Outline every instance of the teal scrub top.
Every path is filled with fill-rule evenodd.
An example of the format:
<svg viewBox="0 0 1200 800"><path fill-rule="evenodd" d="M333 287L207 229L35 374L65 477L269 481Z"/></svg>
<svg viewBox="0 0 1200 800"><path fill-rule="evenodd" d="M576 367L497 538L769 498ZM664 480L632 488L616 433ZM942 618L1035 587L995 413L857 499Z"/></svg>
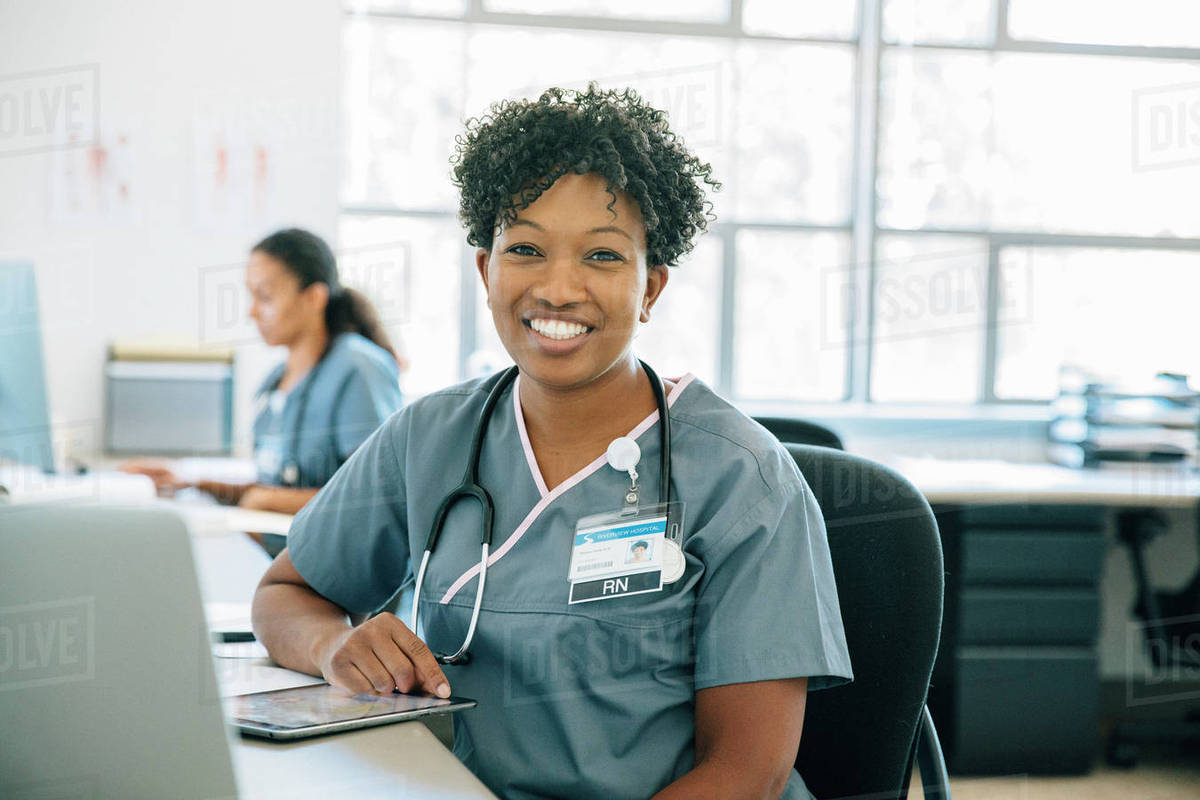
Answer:
<svg viewBox="0 0 1200 800"><path fill-rule="evenodd" d="M852 677L823 520L812 492L777 439L688 374L671 390L672 493L684 503L685 575L661 591L569 606L567 574L575 525L579 517L620 509L629 478L608 466L603 456L553 489L547 489L528 444L516 382L505 391L490 422L481 456L480 480L495 502L494 538L480 616L468 665L445 668L453 693L478 700L477 708L454 715L454 753L500 797L647 798L694 766L694 693L709 686L807 676L810 691L840 685ZM297 516L289 533L289 556L309 586L352 613L371 613L386 603L419 564L436 507L463 478L472 434L487 395L498 375L426 396L387 421ZM453 652L460 646L471 617L478 568L481 514L474 501L462 501L449 514L421 590L422 635L436 652ZM638 471L644 502L654 502L659 478L659 431L657 410L630 432L642 449ZM783 798L811 797L794 770Z"/></svg>
<svg viewBox="0 0 1200 800"><path fill-rule="evenodd" d="M359 334L343 333L335 337L320 364L312 369L285 394L276 391L286 366L282 362L271 371L255 395L254 445L258 484L273 486L286 485L314 488L323 486L350 456L384 421L401 407L398 368L394 358L385 350ZM296 480L290 483L283 478L287 465L294 460L297 471ZM297 420L302 404L304 417L297 432ZM306 404L300 401L308 392Z"/></svg>

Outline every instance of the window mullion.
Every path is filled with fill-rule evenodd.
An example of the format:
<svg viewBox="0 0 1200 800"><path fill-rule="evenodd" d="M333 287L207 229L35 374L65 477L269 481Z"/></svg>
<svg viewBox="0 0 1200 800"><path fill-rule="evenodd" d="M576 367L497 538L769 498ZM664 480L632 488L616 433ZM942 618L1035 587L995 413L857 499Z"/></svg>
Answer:
<svg viewBox="0 0 1200 800"><path fill-rule="evenodd" d="M852 191L853 235L851 280L853 304L848 316L847 399L863 402L869 399L872 349L871 340L873 327L877 196L876 191L880 61L881 47L881 0L860 0L858 45L856 73L854 178Z"/></svg>

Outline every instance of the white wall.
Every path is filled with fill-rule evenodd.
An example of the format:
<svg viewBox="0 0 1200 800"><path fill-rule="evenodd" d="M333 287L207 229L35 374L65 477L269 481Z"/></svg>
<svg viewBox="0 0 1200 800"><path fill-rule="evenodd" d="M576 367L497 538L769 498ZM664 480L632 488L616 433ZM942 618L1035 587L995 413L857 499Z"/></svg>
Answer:
<svg viewBox="0 0 1200 800"><path fill-rule="evenodd" d="M268 365L280 356L256 341L253 330L226 324L230 308L219 318L199 299L237 286L249 246L283 224L305 226L333 240L337 214L341 15L338 0L257 0L70 2L62 0L0 0L0 258L30 259L37 265L51 412L58 440L70 440L76 452L94 446L103 409L101 377L106 345L113 338L167 337L184 341L238 345L237 432L246 436L250 395ZM106 160L101 172L92 171L93 148L63 146L65 126L73 123L84 140L102 147ZM54 131L39 136L38 103L71 99L72 111L48 115ZM229 156L224 184L217 181L220 150ZM21 114L29 125L13 126L12 113ZM33 99L32 112L11 103ZM73 66L75 72L47 72Z"/></svg>

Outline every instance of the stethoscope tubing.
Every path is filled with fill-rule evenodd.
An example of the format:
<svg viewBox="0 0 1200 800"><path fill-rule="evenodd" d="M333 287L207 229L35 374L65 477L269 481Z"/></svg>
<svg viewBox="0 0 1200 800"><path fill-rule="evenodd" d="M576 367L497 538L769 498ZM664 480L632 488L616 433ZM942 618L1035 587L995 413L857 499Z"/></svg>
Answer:
<svg viewBox="0 0 1200 800"><path fill-rule="evenodd" d="M302 384L297 401L297 412L293 425L292 434L286 445L288 458L280 460L280 471L279 476L282 486L300 486L300 469L298 455L300 447L304 419L312 390L323 366L330 348L328 345L314 366L302 380ZM287 472L295 472L289 480ZM274 390L263 390L265 394Z"/></svg>
<svg viewBox="0 0 1200 800"><path fill-rule="evenodd" d="M494 516L494 506L490 495L479 482L479 465L484 437L493 412L501 394L518 375L518 367L512 366L503 374L489 393L474 432L469 458L463 481L442 500L435 514L415 582L410 627L414 634L418 632L418 612L421 593L428 565L441 533L445 518L456 501L469 497L479 502L483 516L481 540L481 555L475 600L468 629L461 646L455 653L448 655L434 653L436 660L443 665L464 665L470 662L469 649L477 628L486 577ZM659 415L661 446L660 497L669 506L670 498L670 472L671 440L669 409L663 384L654 371L643 361L638 361L649 378L655 395Z"/></svg>

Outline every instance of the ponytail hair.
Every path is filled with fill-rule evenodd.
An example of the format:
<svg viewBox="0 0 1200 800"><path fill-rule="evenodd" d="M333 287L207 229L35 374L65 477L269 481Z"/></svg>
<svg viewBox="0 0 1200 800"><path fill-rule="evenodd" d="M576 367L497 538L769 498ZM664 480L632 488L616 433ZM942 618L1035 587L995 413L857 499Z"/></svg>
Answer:
<svg viewBox="0 0 1200 800"><path fill-rule="evenodd" d="M400 362L396 353L372 303L362 292L351 288L341 287L331 295L325 309L325 323L331 337L344 332L358 333L388 352L395 361Z"/></svg>
<svg viewBox="0 0 1200 800"><path fill-rule="evenodd" d="M301 291L316 283L323 283L329 288L329 297L323 314L327 332L331 340L339 334L349 332L360 334L389 353L393 359L399 361L396 353L373 305L362 292L340 285L335 255L326 242L311 232L296 227L279 231L266 237L252 248L252 252L261 252L278 260L299 280Z"/></svg>

